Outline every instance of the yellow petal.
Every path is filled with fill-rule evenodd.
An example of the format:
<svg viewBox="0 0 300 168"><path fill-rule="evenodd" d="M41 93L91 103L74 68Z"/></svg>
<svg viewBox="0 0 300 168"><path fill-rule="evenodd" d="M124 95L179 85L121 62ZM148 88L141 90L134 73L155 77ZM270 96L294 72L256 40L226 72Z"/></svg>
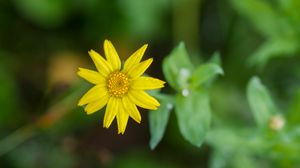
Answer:
<svg viewBox="0 0 300 168"><path fill-rule="evenodd" d="M98 53L93 50L91 50L90 49L89 54L91 57L96 67L100 74L104 76L105 77L113 71L113 70L110 64Z"/></svg>
<svg viewBox="0 0 300 168"><path fill-rule="evenodd" d="M95 101L88 104L85 108L85 110L87 114L91 114L103 108L107 103L109 98L108 94Z"/></svg>
<svg viewBox="0 0 300 168"><path fill-rule="evenodd" d="M131 88L141 90L147 90L156 89L164 87L164 84L165 82L155 78L149 77L140 77L136 79L131 82Z"/></svg>
<svg viewBox="0 0 300 168"><path fill-rule="evenodd" d="M96 100L100 99L106 95L108 95L107 88L100 85L97 85L93 87L84 95L83 96L79 101L78 105L81 106L87 104Z"/></svg>
<svg viewBox="0 0 300 168"><path fill-rule="evenodd" d="M118 112L120 103L120 99L112 97L110 98L109 98L106 109L103 122L103 127L109 128L111 124Z"/></svg>
<svg viewBox="0 0 300 168"><path fill-rule="evenodd" d="M153 58L149 58L151 59L148 59L138 64L137 64L127 73L128 75L131 79L135 79L141 76L151 64L153 62Z"/></svg>
<svg viewBox="0 0 300 168"><path fill-rule="evenodd" d="M118 134L122 133L123 134L124 134L127 124L129 116L129 114L125 112L124 105L123 107L122 103L120 103L118 114L116 115L118 127Z"/></svg>
<svg viewBox="0 0 300 168"><path fill-rule="evenodd" d="M78 75L89 82L93 84L103 85L104 86L106 82L105 83L105 78L98 73L98 72L82 68L79 68L79 71L77 73Z"/></svg>
<svg viewBox="0 0 300 168"><path fill-rule="evenodd" d="M109 62L115 72L115 70L120 70L121 66L121 62L119 57L113 45L109 40L105 40L104 43L104 50L107 61Z"/></svg>
<svg viewBox="0 0 300 168"><path fill-rule="evenodd" d="M141 107L146 109L155 110L160 106L159 102L154 98L145 92L140 90L130 90L128 93L129 98L132 102Z"/></svg>
<svg viewBox="0 0 300 168"><path fill-rule="evenodd" d="M125 62L124 67L124 71L122 72L126 73L130 70L137 64L140 62L143 56L145 51L147 48L148 44L146 44L144 45L130 56Z"/></svg>
<svg viewBox="0 0 300 168"><path fill-rule="evenodd" d="M124 109L125 107L125 112L127 112L130 116L132 118L138 123L142 122L141 121L141 116L135 104L128 99L128 97L123 97L122 101L123 103Z"/></svg>

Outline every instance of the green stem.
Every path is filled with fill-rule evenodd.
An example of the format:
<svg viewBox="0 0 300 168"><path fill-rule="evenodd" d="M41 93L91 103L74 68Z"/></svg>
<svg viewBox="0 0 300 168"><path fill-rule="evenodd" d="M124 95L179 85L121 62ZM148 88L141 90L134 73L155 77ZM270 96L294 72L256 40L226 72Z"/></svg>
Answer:
<svg viewBox="0 0 300 168"><path fill-rule="evenodd" d="M42 126L38 124L40 123L34 123L23 126L12 133L1 140L0 141L0 157L19 146L20 145L28 140L37 134L37 129L38 129ZM67 108L66 110L70 111L74 107L75 103L76 100L83 91L83 89L86 89L86 86L82 87L83 86L78 84L73 86L70 89L70 93L66 94L59 102L49 108L48 110L55 107L60 106L60 107ZM54 124L59 120L63 118L67 113L63 113L57 118L55 118L51 121L53 125ZM49 110L48 113L52 113L57 111L53 111ZM46 113L45 113L46 116L48 114Z"/></svg>
<svg viewBox="0 0 300 168"><path fill-rule="evenodd" d="M25 126L18 129L14 132L0 141L0 157L2 156L13 149L20 145L24 142L33 137L35 134L36 133L34 127L31 125L27 126Z"/></svg>

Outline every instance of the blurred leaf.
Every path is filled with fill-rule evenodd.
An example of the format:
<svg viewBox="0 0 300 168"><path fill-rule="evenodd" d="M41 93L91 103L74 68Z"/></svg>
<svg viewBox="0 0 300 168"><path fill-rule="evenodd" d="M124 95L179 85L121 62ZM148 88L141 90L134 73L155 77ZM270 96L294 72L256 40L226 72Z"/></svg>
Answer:
<svg viewBox="0 0 300 168"><path fill-rule="evenodd" d="M247 168L256 168L260 166L258 164L257 166L257 161L252 157L247 154L243 153L236 153L232 161L233 161L232 166L234 168L242 168L240 167Z"/></svg>
<svg viewBox="0 0 300 168"><path fill-rule="evenodd" d="M298 142L293 140L289 141L280 141L272 146L272 149L270 151L275 155L279 156L283 159L288 159L286 158L293 159L299 159L299 152L300 148L299 141ZM286 139L288 139L287 137Z"/></svg>
<svg viewBox="0 0 300 168"><path fill-rule="evenodd" d="M216 52L214 52L209 61L211 63L217 64L217 65L221 66L222 61L221 58L220 54L217 50Z"/></svg>
<svg viewBox="0 0 300 168"><path fill-rule="evenodd" d="M126 26L127 24L131 35L132 34L134 34L134 36L149 38L155 36L162 36L166 34L165 31L167 31L166 26L162 23L164 23L162 17L168 8L170 3L170 0L153 0L149 1L131 0L123 0L119 2L120 9L122 10L124 16L126 16Z"/></svg>
<svg viewBox="0 0 300 168"><path fill-rule="evenodd" d="M149 114L150 133L151 137L150 142L150 148L153 149L156 147L163 137L169 119L170 113L173 107L173 104L169 103L171 102L166 100L161 100L161 103L160 108L154 111L150 111Z"/></svg>
<svg viewBox="0 0 300 168"><path fill-rule="evenodd" d="M260 32L267 36L271 36L275 35L279 32L280 26L278 22L278 18L279 18L278 14L272 9L271 4L266 2L267 1L259 0L231 0L231 2L234 8L240 13L249 19Z"/></svg>
<svg viewBox="0 0 300 168"><path fill-rule="evenodd" d="M246 153L227 151L220 151L216 150L218 151L213 152L212 158L210 162L212 168L222 168L226 167L241 168L241 167L246 168L254 168L259 167L256 160L247 154Z"/></svg>
<svg viewBox="0 0 300 168"><path fill-rule="evenodd" d="M218 150L214 150L210 159L210 167L213 168L224 168L229 166L229 163L232 156L231 156L232 154L226 151L227 152L222 151L224 152Z"/></svg>
<svg viewBox="0 0 300 168"><path fill-rule="evenodd" d="M300 24L300 13L298 9L300 8L300 1L298 0L277 0L279 4L279 5L283 10L285 12L282 12L286 19L288 19L292 24L293 25L292 28L298 27Z"/></svg>
<svg viewBox="0 0 300 168"><path fill-rule="evenodd" d="M287 117L287 120L289 124L294 124L298 125L300 122L300 89L296 91L291 103L289 109Z"/></svg>
<svg viewBox="0 0 300 168"><path fill-rule="evenodd" d="M35 23L41 26L48 27L56 27L62 24L66 19L69 13L71 5L70 4L71 1L67 0L27 0L26 2L22 0L14 0L17 8L26 18Z"/></svg>
<svg viewBox="0 0 300 168"><path fill-rule="evenodd" d="M153 155L149 155L149 152L145 152L141 150L137 151L132 150L128 152L115 159L112 167L117 168L175 168L180 167L175 164L177 163L172 160L168 161L162 160L164 159L154 157Z"/></svg>
<svg viewBox="0 0 300 168"><path fill-rule="evenodd" d="M208 144L221 151L231 151L235 150L235 148L241 145L241 141L243 141L242 137L237 134L238 130L233 130L233 128L224 128L220 129L213 129L208 132L206 137L206 141ZM224 145L225 144L227 145Z"/></svg>
<svg viewBox="0 0 300 168"><path fill-rule="evenodd" d="M292 54L298 50L299 48L299 44L296 39L292 38L285 38L287 39L281 38L275 38L277 39L272 39L266 42L255 51L252 55L250 59L250 63L255 65L262 66L264 65L272 58L280 56L287 56Z"/></svg>
<svg viewBox="0 0 300 168"><path fill-rule="evenodd" d="M16 84L13 77L13 74L10 68L6 66L8 62L7 60L1 59L0 60L0 94L0 108L1 106L0 115L0 127L1 129L6 127L6 131L8 126L15 126L17 122L18 123L22 116L22 113L19 113L18 109L17 100L17 89Z"/></svg>
<svg viewBox="0 0 300 168"><path fill-rule="evenodd" d="M207 92L206 91L196 90L192 90L188 95L184 96L180 94L177 95L175 112L176 112L177 119L180 131L184 138L191 143L196 146L200 147L204 140L207 132L209 128L211 119L211 113L209 103L209 97Z"/></svg>
<svg viewBox="0 0 300 168"><path fill-rule="evenodd" d="M271 97L269 93L258 77L252 77L247 87L247 98L255 120L260 127L265 127L267 126L271 116L275 114L279 113L279 111L273 102Z"/></svg>
<svg viewBox="0 0 300 168"><path fill-rule="evenodd" d="M50 167L63 168L74 167L75 162L72 157L68 152L58 148L59 146L52 144L46 140L41 141L36 140L28 142L24 145L16 149L10 153L9 152L9 157L14 167L20 168L41 167Z"/></svg>
<svg viewBox="0 0 300 168"><path fill-rule="evenodd" d="M188 87L188 80L193 70L193 66L191 62L190 61L189 56L186 50L185 46L183 42L181 42L171 53L171 54L166 57L163 62L163 69L164 75L167 81L174 89L179 90L183 89Z"/></svg>
<svg viewBox="0 0 300 168"><path fill-rule="evenodd" d="M206 64L200 65L194 72L191 77L191 86L192 88L196 88L206 83L207 82L209 82L217 76L215 75L222 74L223 74L223 70L222 69L219 65L212 63L208 63Z"/></svg>

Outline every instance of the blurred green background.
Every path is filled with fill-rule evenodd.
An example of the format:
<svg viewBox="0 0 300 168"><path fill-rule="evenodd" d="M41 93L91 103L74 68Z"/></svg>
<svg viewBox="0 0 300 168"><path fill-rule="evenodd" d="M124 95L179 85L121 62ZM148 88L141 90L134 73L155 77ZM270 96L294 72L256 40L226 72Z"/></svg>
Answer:
<svg viewBox="0 0 300 168"><path fill-rule="evenodd" d="M300 167L300 65L300 1L294 0L141 0L1 0L0 6L0 167L16 168L55 167L102 167L139 168L168 167L172 168L191 167L235 167L239 168L252 167ZM76 76L78 66L94 68L86 51L93 49L103 54L102 44L105 38L112 41L123 60L145 43L149 44L145 57L154 57L154 62L147 73L158 78L165 80L162 70L162 61L180 41L184 41L193 64L200 64L210 59L215 52L219 53L225 75L219 78L210 89L210 103L212 111L212 120L211 129L207 134L207 139L201 147L196 147L185 141L180 134L176 119L175 113L171 113L165 134L160 144L152 151L149 146L148 111L141 111L143 120L140 125L130 120L124 135L117 135L116 123L109 129L102 128L103 111L87 116L81 107L77 107L77 100L91 86ZM284 130L263 131L256 126L252 111L257 102L249 94L252 90L250 79L254 75L258 76L267 89L285 121ZM163 92L174 93L173 89L167 85ZM259 88L265 88L258 83ZM252 83L258 82L253 78Z"/></svg>

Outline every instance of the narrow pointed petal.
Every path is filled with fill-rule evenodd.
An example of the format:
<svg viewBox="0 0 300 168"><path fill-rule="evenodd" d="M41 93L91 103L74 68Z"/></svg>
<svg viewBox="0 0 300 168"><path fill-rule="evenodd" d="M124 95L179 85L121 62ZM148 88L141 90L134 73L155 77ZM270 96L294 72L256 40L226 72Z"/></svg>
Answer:
<svg viewBox="0 0 300 168"><path fill-rule="evenodd" d="M140 90L131 90L128 94L130 100L137 105L143 108L152 110L156 110L160 105L158 101L154 98L145 92Z"/></svg>
<svg viewBox="0 0 300 168"><path fill-rule="evenodd" d="M131 79L135 79L141 76L151 64L153 62L153 58L149 58L151 59L148 59L138 64L137 64L127 73L128 75Z"/></svg>
<svg viewBox="0 0 300 168"><path fill-rule="evenodd" d="M158 89L164 87L164 84L165 82L155 78L149 77L142 77L144 76L140 77L136 79L131 82L131 88L139 90L145 90Z"/></svg>
<svg viewBox="0 0 300 168"><path fill-rule="evenodd" d="M123 106L121 102L120 104L118 113L116 117L117 118L118 130L118 134L124 134L124 133L126 129L127 123L129 118L129 114L125 112L124 106Z"/></svg>
<svg viewBox="0 0 300 168"><path fill-rule="evenodd" d="M108 95L107 88L103 86L99 85L97 85L93 87L85 94L83 96L79 101L78 105L81 106L82 106L89 103L99 99L107 95Z"/></svg>
<svg viewBox="0 0 300 168"><path fill-rule="evenodd" d="M119 99L112 97L108 100L108 101L104 117L103 123L103 127L109 128L112 122L117 114L119 109L119 105L120 103Z"/></svg>
<svg viewBox="0 0 300 168"><path fill-rule="evenodd" d="M109 40L105 40L104 43L104 50L107 61L109 62L115 72L115 70L120 70L121 66L121 62L119 57L113 45Z"/></svg>
<svg viewBox="0 0 300 168"><path fill-rule="evenodd" d="M144 45L130 56L125 62L124 67L124 73L125 73L131 70L134 66L140 62L148 46L148 44L146 44Z"/></svg>
<svg viewBox="0 0 300 168"><path fill-rule="evenodd" d="M138 123L142 122L141 121L141 117L140 113L137 108L135 104L134 103L130 101L128 97L123 97L122 101L123 103L124 109L125 107L125 112L127 112L130 116L133 119Z"/></svg>
<svg viewBox="0 0 300 168"><path fill-rule="evenodd" d="M93 84L103 85L104 87L105 83L105 78L99 74L99 73L95 71L82 68L79 68L79 71L77 73L78 75L89 82Z"/></svg>
<svg viewBox="0 0 300 168"><path fill-rule="evenodd" d="M109 97L110 96L106 95L105 96L100 98L100 99L90 103L85 107L85 110L87 114L91 114L101 109L107 104Z"/></svg>
<svg viewBox="0 0 300 168"><path fill-rule="evenodd" d="M105 77L113 71L113 69L109 63L98 53L93 50L91 50L90 49L89 54L93 61L96 67L100 74L104 76Z"/></svg>

